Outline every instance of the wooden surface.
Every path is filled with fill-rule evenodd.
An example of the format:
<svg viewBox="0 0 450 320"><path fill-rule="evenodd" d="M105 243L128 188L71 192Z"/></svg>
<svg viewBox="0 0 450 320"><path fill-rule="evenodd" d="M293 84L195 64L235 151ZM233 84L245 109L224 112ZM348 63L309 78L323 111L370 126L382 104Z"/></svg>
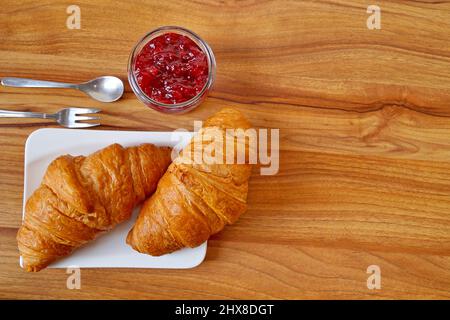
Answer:
<svg viewBox="0 0 450 320"><path fill-rule="evenodd" d="M149 30L162 25L181 25L193 30L207 40L215 52L218 66L216 86L207 101L194 111L184 115L165 115L146 108L135 98L128 85L123 100L110 104L97 103L74 91L0 88L0 108L14 110L54 111L66 105L99 107L104 110L102 130L171 130L182 127L192 129L194 119L203 119L224 106L238 107L257 127L280 128L281 161L279 175L261 177L256 169L251 180L248 211L237 223L211 239L205 263L191 270L82 269L80 290L67 290L65 270L45 270L37 274L27 274L19 268L15 236L21 220L22 205L24 141L35 129L54 126L41 120L0 119L0 298L7 298L314 298L450 298L450 1L381 1L381 30L366 29L368 1L136 1L129 4L113 1L76 1L81 8L81 30L68 30L65 25L67 1L7 1L0 6L0 76L14 76L78 82L109 73L126 79L127 58L134 43ZM368 265L377 265L381 268L382 286L381 290L369 290L366 285Z"/></svg>

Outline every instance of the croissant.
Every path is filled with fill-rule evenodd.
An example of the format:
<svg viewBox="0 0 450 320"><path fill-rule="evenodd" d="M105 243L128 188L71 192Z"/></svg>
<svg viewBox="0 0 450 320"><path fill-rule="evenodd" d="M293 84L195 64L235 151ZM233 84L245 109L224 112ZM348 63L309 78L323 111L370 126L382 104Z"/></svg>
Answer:
<svg viewBox="0 0 450 320"><path fill-rule="evenodd" d="M251 166L246 159L243 164L237 164L236 161L226 162L227 156L234 160L239 141L248 153L249 148L247 139L243 142L235 137L229 135L226 130L239 128L248 129L250 125L240 112L233 109L225 108L206 120L203 127L172 163L159 182L157 189L150 199L144 202L136 222L127 237L127 243L139 252L157 256L172 252L184 247L196 247L205 241L212 235L222 230L224 226L235 222L246 209L246 204L248 189L248 182L251 172ZM222 163L201 161L192 161L198 155L211 148L215 150L214 155L223 160ZM222 137L224 142L228 137L233 143L233 148L216 146L217 141L209 137Z"/></svg>
<svg viewBox="0 0 450 320"><path fill-rule="evenodd" d="M18 247L21 255L23 268L27 271L39 271L61 257L68 255L75 249L92 240L101 233L130 218L134 207L155 191L158 181L171 162L171 149L167 147L157 147L151 144L145 144L135 147L124 148L118 144L113 144L86 157L65 155L57 158L48 166L41 184L26 202L24 220L17 234Z"/></svg>

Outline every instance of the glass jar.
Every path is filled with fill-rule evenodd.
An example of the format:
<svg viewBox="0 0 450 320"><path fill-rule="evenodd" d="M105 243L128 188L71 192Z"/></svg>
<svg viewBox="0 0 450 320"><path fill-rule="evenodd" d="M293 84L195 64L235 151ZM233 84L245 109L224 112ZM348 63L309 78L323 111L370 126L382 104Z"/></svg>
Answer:
<svg viewBox="0 0 450 320"><path fill-rule="evenodd" d="M146 105L158 111L169 113L179 113L186 112L195 108L203 101L212 87L215 79L216 65L214 54L208 44L193 32L181 27L171 26L165 26L156 29L146 34L134 47L130 55L128 63L128 80L133 91L140 101L141 101ZM202 51L206 57L208 65L208 76L206 82L201 90L193 97L186 101L172 104L163 103L150 98L140 87L136 78L135 70L136 58L147 43L153 39L167 33L176 33L187 37L193 41Z"/></svg>

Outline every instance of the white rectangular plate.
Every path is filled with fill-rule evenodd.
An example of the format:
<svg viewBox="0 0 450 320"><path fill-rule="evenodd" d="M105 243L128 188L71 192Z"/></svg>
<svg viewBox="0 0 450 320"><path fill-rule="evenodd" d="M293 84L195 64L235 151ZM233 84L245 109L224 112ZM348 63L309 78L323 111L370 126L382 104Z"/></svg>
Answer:
<svg viewBox="0 0 450 320"><path fill-rule="evenodd" d="M25 213L25 205L26 201L32 193L40 184L48 165L57 157L64 154L79 155L87 155L113 143L118 143L125 147L138 145L144 143L151 143L161 146L181 146L187 144L192 136L192 133L184 132L156 132L122 131L81 130L69 129L52 129L48 128L34 131L26 140L25 151L24 192L23 217ZM61 259L49 266L51 268L65 268L71 266L90 267L151 268L191 268L201 264L206 254L207 242L195 248L185 248L173 253L157 257L139 253L135 251L125 243L127 234L133 225L140 208L136 208L131 219L121 224L109 232L102 235L93 241L75 251L69 256ZM19 263L22 267L22 258Z"/></svg>

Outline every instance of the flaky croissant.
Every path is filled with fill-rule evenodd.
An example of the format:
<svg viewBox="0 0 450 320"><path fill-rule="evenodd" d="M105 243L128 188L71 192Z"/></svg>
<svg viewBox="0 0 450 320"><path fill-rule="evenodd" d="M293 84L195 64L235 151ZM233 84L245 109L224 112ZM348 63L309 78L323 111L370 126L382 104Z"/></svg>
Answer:
<svg viewBox="0 0 450 320"><path fill-rule="evenodd" d="M145 144L135 147L124 148L118 144L113 144L86 157L65 155L57 158L49 165L41 184L26 202L24 221L17 234L18 247L23 260L23 268L27 271L39 271L57 259L69 254L78 247L93 239L99 234L130 218L133 208L155 190L158 181L171 162L171 149L167 147L157 147L151 144Z"/></svg>
<svg viewBox="0 0 450 320"><path fill-rule="evenodd" d="M127 236L127 243L139 252L157 256L175 251L184 247L196 247L205 241L212 235L222 230L225 225L234 223L246 209L248 182L251 172L251 165L246 161L242 164L237 164L235 155L239 140L226 133L226 129L246 129L251 126L239 111L227 108L220 111L206 121L204 126L183 150L170 166L159 182L156 192L143 205L137 220L134 226ZM217 159L222 159L224 163L195 161L195 155L214 148L214 155L218 155ZM214 136L223 138L223 142L228 137L233 143L234 148L217 147L217 141L210 138ZM248 140L241 141L247 153L249 149ZM233 161L225 163L226 156L230 156Z"/></svg>

